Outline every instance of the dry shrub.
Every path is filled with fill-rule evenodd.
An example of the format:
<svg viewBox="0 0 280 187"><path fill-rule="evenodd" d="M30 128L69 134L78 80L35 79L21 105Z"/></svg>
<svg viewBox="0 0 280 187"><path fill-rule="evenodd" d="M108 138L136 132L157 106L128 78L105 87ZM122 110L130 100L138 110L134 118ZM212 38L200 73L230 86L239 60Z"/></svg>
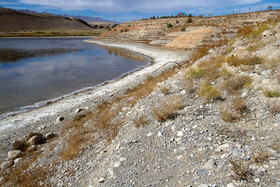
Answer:
<svg viewBox="0 0 280 187"><path fill-rule="evenodd" d="M45 180L52 176L53 173L48 171L50 170L49 166L44 165L31 168L29 168L34 161L38 158L39 154L38 152L32 153L33 154L28 154L22 155L23 161L19 163L14 167L9 168L8 170L4 170L0 172L2 179L0 182L0 186L13 186L26 187L41 186L39 182L43 182L45 186L49 185L45 183Z"/></svg>
<svg viewBox="0 0 280 187"><path fill-rule="evenodd" d="M195 87L192 79L186 78L186 82L185 80L183 84L182 87L183 85L184 90L186 90L186 92L191 94L196 92L196 87Z"/></svg>
<svg viewBox="0 0 280 187"><path fill-rule="evenodd" d="M247 132L246 131L234 128L230 129L229 127L225 126L224 127L217 129L217 133L221 135L226 136L230 138L239 139L243 136L245 136Z"/></svg>
<svg viewBox="0 0 280 187"><path fill-rule="evenodd" d="M250 36L254 29L253 26L246 26L241 28L240 28L237 33L238 34L237 37L242 37L240 36L249 37Z"/></svg>
<svg viewBox="0 0 280 187"><path fill-rule="evenodd" d="M25 151L27 149L28 145L26 141L24 140L22 141L15 141L13 144L13 150L18 150Z"/></svg>
<svg viewBox="0 0 280 187"><path fill-rule="evenodd" d="M210 85L208 82L204 81L201 86L199 91L199 95L204 98L208 100L215 99L219 99L221 96L221 94L219 90L215 87Z"/></svg>
<svg viewBox="0 0 280 187"><path fill-rule="evenodd" d="M220 76L219 69L224 61L224 56L220 56L218 57L209 59L211 60L204 61L199 64L199 68L202 68L204 71L205 76L209 81L217 79Z"/></svg>
<svg viewBox="0 0 280 187"><path fill-rule="evenodd" d="M261 64L265 61L261 58L256 56L244 58L241 58L233 56L234 57L230 57L226 59L226 61L230 66L234 66L237 67L243 65L253 66L254 65Z"/></svg>
<svg viewBox="0 0 280 187"><path fill-rule="evenodd" d="M197 50L191 55L190 60L190 61L194 62L203 57L206 55L210 48L206 47L199 47L201 48L197 48Z"/></svg>
<svg viewBox="0 0 280 187"><path fill-rule="evenodd" d="M220 110L220 114L222 119L226 122L234 122L238 120L239 118L239 116L235 113L231 112L233 111L227 110Z"/></svg>
<svg viewBox="0 0 280 187"><path fill-rule="evenodd" d="M249 76L243 75L242 76L238 76L232 77L229 79L228 79L223 83L222 88L228 92L232 94L241 89L245 86L244 85L250 84L252 81L252 80Z"/></svg>
<svg viewBox="0 0 280 187"><path fill-rule="evenodd" d="M252 156L252 161L257 164L260 165L261 165L268 161L270 157L270 153L266 152L261 152L257 153L253 158Z"/></svg>
<svg viewBox="0 0 280 187"><path fill-rule="evenodd" d="M244 99L239 97L235 97L233 100L233 107L237 113L241 114L247 110L247 108L246 103Z"/></svg>
<svg viewBox="0 0 280 187"><path fill-rule="evenodd" d="M135 127L139 128L144 126L148 124L147 119L146 121L146 116L142 115L134 121L135 125Z"/></svg>
<svg viewBox="0 0 280 187"><path fill-rule="evenodd" d="M153 108L153 112L154 116L159 122L163 122L170 118L173 118L175 115L175 111L182 109L184 106L182 99L177 96L171 96L162 103L160 105L158 108Z"/></svg>
<svg viewBox="0 0 280 187"><path fill-rule="evenodd" d="M280 150L280 140L277 140L273 142L271 146L273 149L279 152Z"/></svg>
<svg viewBox="0 0 280 187"><path fill-rule="evenodd" d="M232 176L235 180L242 181L240 180L252 181L254 175L253 172L245 162L241 160L231 160L228 162L230 162L232 166L232 170L234 173L234 175Z"/></svg>
<svg viewBox="0 0 280 187"><path fill-rule="evenodd" d="M160 90L162 94L166 95L170 92L171 88L170 86L163 86L165 87L161 87Z"/></svg>

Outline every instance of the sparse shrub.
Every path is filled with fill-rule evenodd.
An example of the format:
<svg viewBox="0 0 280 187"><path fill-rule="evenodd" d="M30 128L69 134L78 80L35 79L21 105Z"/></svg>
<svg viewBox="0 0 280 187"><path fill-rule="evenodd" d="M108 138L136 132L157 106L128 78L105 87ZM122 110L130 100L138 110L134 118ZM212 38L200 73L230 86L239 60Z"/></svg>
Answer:
<svg viewBox="0 0 280 187"><path fill-rule="evenodd" d="M24 151L28 146L26 142L27 141L15 141L13 144L13 150L19 150Z"/></svg>
<svg viewBox="0 0 280 187"><path fill-rule="evenodd" d="M200 96L206 99L211 99L209 100L214 99L212 100L220 98L221 95L219 90L205 81L206 82L203 82L200 88L199 93Z"/></svg>
<svg viewBox="0 0 280 187"><path fill-rule="evenodd" d="M182 109L184 106L182 99L177 96L171 96L162 103L161 104L158 108L153 108L153 112L154 116L159 122L163 122L167 120L169 118L173 118L175 115L175 111Z"/></svg>
<svg viewBox="0 0 280 187"><path fill-rule="evenodd" d="M201 68L196 69L192 68L189 70L190 77L191 76L193 78L198 79L204 77L205 73L205 71Z"/></svg>
<svg viewBox="0 0 280 187"><path fill-rule="evenodd" d="M192 79L188 78L186 78L186 80L183 84L184 91L185 90L189 93L191 93L189 94L195 93L196 89L196 87L195 87Z"/></svg>
<svg viewBox="0 0 280 187"><path fill-rule="evenodd" d="M128 32L129 30L130 29L126 28L125 27L124 32Z"/></svg>
<svg viewBox="0 0 280 187"><path fill-rule="evenodd" d="M170 23L167 23L167 27L170 28L174 26Z"/></svg>
<svg viewBox="0 0 280 187"><path fill-rule="evenodd" d="M109 31L113 30L109 27L108 30Z"/></svg>
<svg viewBox="0 0 280 187"><path fill-rule="evenodd" d="M176 20L176 24L179 24L179 22L180 21Z"/></svg>
<svg viewBox="0 0 280 187"><path fill-rule="evenodd" d="M252 179L254 175L252 171L249 167L244 161L240 160L232 160L228 161L230 162L232 166L232 170L234 173L233 177L235 180L242 181L240 180L252 181Z"/></svg>
<svg viewBox="0 0 280 187"><path fill-rule="evenodd" d="M205 46L201 47L197 48L198 49L194 52L192 54L190 58L190 61L194 62L201 58L205 56L211 47L209 46Z"/></svg>
<svg viewBox="0 0 280 187"><path fill-rule="evenodd" d="M273 104L270 106L269 105L268 111L273 115L279 114L280 112L280 105L277 101L276 99Z"/></svg>
<svg viewBox="0 0 280 187"><path fill-rule="evenodd" d="M239 116L235 113L231 112L233 111L227 110L220 110L220 114L223 121L224 120L226 122L234 122L238 120L239 118Z"/></svg>
<svg viewBox="0 0 280 187"><path fill-rule="evenodd" d="M239 97L235 97L233 100L233 107L237 113L242 114L245 110L246 112L247 107L244 99Z"/></svg>
<svg viewBox="0 0 280 187"><path fill-rule="evenodd" d="M267 89L263 91L263 94L267 97L280 97L280 92L278 91L274 91Z"/></svg>
<svg viewBox="0 0 280 187"><path fill-rule="evenodd" d="M187 23L192 23L193 21L191 17L190 16L187 20Z"/></svg>
<svg viewBox="0 0 280 187"><path fill-rule="evenodd" d="M186 29L187 28L183 27L182 26L181 31L186 31Z"/></svg>
<svg viewBox="0 0 280 187"><path fill-rule="evenodd" d="M252 157L252 161L257 164L260 165L261 165L268 161L270 157L270 154L267 152L259 152L254 156Z"/></svg>
<svg viewBox="0 0 280 187"><path fill-rule="evenodd" d="M167 95L170 91L171 87L167 86L163 86L165 87L161 87L160 90L162 94Z"/></svg>
<svg viewBox="0 0 280 187"><path fill-rule="evenodd" d="M222 68L220 71L220 75L226 79L230 78L230 76L231 78L233 74L225 68Z"/></svg>
<svg viewBox="0 0 280 187"><path fill-rule="evenodd" d="M205 76L209 82L210 81L217 79L220 76L219 69L224 61L224 56L220 56L218 57L209 59L209 60L204 61L198 64L199 68L203 68L203 69L205 72Z"/></svg>
<svg viewBox="0 0 280 187"><path fill-rule="evenodd" d="M222 88L228 92L232 94L241 89L245 86L244 85L249 83L249 85L252 81L252 80L249 76L243 75L242 76L238 76L232 77L228 79L223 83Z"/></svg>
<svg viewBox="0 0 280 187"><path fill-rule="evenodd" d="M124 32L123 28L122 30L121 28L120 32Z"/></svg>
<svg viewBox="0 0 280 187"><path fill-rule="evenodd" d="M135 127L139 128L144 126L147 125L148 122L146 120L144 115L140 116L139 118L136 118L138 119L134 121L135 125Z"/></svg>

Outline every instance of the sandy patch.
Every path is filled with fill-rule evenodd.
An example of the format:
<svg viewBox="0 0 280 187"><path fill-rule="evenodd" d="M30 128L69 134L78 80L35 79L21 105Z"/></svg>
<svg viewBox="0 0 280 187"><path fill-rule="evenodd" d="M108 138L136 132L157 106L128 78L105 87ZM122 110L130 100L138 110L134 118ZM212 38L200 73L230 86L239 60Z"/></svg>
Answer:
<svg viewBox="0 0 280 187"><path fill-rule="evenodd" d="M211 34L214 30L213 28L198 28L200 29L196 29L189 31L185 32L187 33L182 34L174 39L174 40L167 44L166 43L166 47L182 49L187 49L195 47L198 44L207 36Z"/></svg>

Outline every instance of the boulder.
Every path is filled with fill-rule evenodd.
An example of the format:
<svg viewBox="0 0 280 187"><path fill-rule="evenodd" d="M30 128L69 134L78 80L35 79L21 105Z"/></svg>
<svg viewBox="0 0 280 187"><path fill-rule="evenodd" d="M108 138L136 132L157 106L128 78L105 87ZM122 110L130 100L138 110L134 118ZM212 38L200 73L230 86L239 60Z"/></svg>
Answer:
<svg viewBox="0 0 280 187"><path fill-rule="evenodd" d="M50 132L46 134L45 137L47 140L48 140L56 136L56 134L52 132Z"/></svg>
<svg viewBox="0 0 280 187"><path fill-rule="evenodd" d="M9 151L7 155L7 159L9 160L13 160L19 157L19 156L21 152L20 150L11 150L13 151Z"/></svg>
<svg viewBox="0 0 280 187"><path fill-rule="evenodd" d="M14 163L14 161L12 160L8 161L6 161L1 164L1 170L5 170L12 166Z"/></svg>
<svg viewBox="0 0 280 187"><path fill-rule="evenodd" d="M29 139L28 139L27 143L30 145L37 145L43 143L44 139L43 136L42 136L37 135L33 136Z"/></svg>
<svg viewBox="0 0 280 187"><path fill-rule="evenodd" d="M27 151L30 152L36 151L37 149L36 145L31 145L28 149Z"/></svg>

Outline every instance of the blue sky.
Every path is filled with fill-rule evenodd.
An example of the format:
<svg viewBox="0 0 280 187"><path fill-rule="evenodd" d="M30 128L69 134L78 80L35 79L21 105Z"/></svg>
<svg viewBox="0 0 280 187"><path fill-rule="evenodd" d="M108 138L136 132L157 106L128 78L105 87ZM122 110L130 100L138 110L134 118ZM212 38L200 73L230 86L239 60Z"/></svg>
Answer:
<svg viewBox="0 0 280 187"><path fill-rule="evenodd" d="M46 11L55 14L65 14L98 17L105 19L114 20L114 16L117 21L122 22L146 18L153 16L175 15L180 12L191 13L195 15L203 14L207 17L211 12L215 15L231 14L233 11L238 12L244 12L253 11L266 10L268 6L272 6L274 10L280 8L280 0L269 0L265 1L259 0L175 0L169 1L171 0L0 0L0 6L15 9L27 9L40 12Z"/></svg>

